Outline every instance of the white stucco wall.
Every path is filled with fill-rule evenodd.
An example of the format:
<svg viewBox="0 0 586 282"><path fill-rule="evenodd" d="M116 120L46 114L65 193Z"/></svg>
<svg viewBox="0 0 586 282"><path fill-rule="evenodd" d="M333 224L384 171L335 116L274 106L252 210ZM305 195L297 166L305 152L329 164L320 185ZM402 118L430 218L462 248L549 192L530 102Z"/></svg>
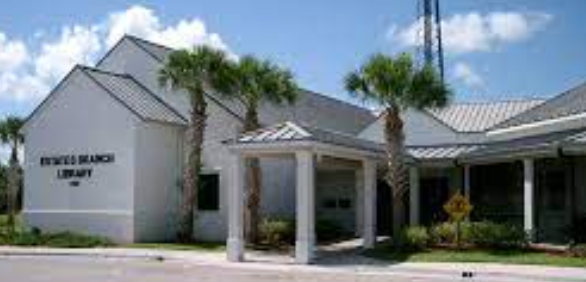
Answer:
<svg viewBox="0 0 586 282"><path fill-rule="evenodd" d="M194 228L196 236L199 240L214 241L224 240L226 236L226 220L227 210L226 201L228 185L227 158L228 152L222 141L232 138L241 130L241 121L216 103L209 99L203 156L204 172L211 173L220 173L220 209L216 211L199 211L196 216L196 220ZM176 106L182 111L188 112L189 105L186 96L173 92L168 89L159 87L157 79L161 63L146 53L129 40L124 40L100 63L99 67L110 71L130 74L139 81L170 104ZM294 215L295 199L295 164L293 158L269 158L260 160L263 176L262 180L261 211L265 216L282 217L290 217Z"/></svg>
<svg viewBox="0 0 586 282"><path fill-rule="evenodd" d="M113 72L130 74L134 78L168 103L182 112L189 112L189 104L186 96L179 95L175 92L165 87L160 88L158 79L161 62L157 60L143 50L130 40L125 38L97 65L98 68Z"/></svg>
<svg viewBox="0 0 586 282"><path fill-rule="evenodd" d="M161 123L150 122L141 124L138 128L135 146L136 167L135 171L136 183L134 194L135 228L135 240L140 241L165 241L172 240L176 234L177 218L177 213L179 205L180 193L179 181L181 177L182 155L182 141L185 128Z"/></svg>
<svg viewBox="0 0 586 282"><path fill-rule="evenodd" d="M59 231L70 230L107 236L119 241L132 241L134 236L133 225L134 147L136 128L139 122L138 118L98 87L84 74L78 70L71 75L28 123L24 131L26 142L24 153L24 221L28 226L37 227L47 231ZM89 154L112 153L116 156L114 163L93 165L88 166L93 168L93 175L86 179L81 179L78 187L70 186L68 181L56 179L57 169L67 167L76 168L85 166L40 166L40 158L44 156Z"/></svg>
<svg viewBox="0 0 586 282"><path fill-rule="evenodd" d="M405 140L407 146L420 146L444 144L453 144L476 143L481 142L485 137L483 133L459 133L453 130L426 113L414 110L408 110L401 116L404 122ZM359 136L368 140L384 143L384 116L381 115L376 121L362 131Z"/></svg>

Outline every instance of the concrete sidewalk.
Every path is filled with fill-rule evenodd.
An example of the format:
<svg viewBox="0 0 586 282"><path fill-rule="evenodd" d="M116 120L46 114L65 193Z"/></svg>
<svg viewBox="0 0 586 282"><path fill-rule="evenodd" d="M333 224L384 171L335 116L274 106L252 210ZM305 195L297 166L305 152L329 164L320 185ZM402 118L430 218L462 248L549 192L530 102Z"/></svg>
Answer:
<svg viewBox="0 0 586 282"><path fill-rule="evenodd" d="M472 273L474 281L524 281L577 281L586 282L586 268L573 268L540 266L476 263L395 263L377 260L350 253L322 257L314 265L296 265L292 257L281 254L275 254L247 251L246 263L231 263L226 261L224 252L185 251L121 248L64 249L28 247L0 247L0 256L77 256L101 258L116 258L167 261L225 268L246 269L303 273L347 273L379 276L384 275L416 278L461 279L464 272Z"/></svg>

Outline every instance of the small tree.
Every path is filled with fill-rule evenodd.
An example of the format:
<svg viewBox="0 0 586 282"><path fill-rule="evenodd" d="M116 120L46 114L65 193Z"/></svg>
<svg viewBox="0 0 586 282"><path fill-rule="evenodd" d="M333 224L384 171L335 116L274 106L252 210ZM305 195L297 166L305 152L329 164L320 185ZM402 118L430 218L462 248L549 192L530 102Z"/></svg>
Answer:
<svg viewBox="0 0 586 282"><path fill-rule="evenodd" d="M350 92L367 101L373 102L383 108L385 121L384 130L385 134L388 171L386 181L393 190L393 236L398 239L405 215L404 204L402 199L408 188L406 168L404 164L404 156L405 150L404 141L403 122L401 118L401 113L409 108L422 109L433 107L441 107L447 104L452 93L441 81L432 66L427 65L422 68L415 67L409 54L403 53L394 58L381 54L375 54L364 63L361 68L348 74L345 79L345 88Z"/></svg>
<svg viewBox="0 0 586 282"><path fill-rule="evenodd" d="M243 104L246 111L243 130L244 132L256 130L260 128L260 124L258 114L258 108L261 102L267 102L275 105L290 104L294 103L297 98L298 89L294 81L293 76L290 71L286 70L267 60L262 60L250 55L242 57L237 63L232 64L231 73L231 91L226 92L227 97L237 99ZM250 158L246 160L247 170L247 186L248 190L247 199L247 213L246 217L248 222L247 237L252 243L257 243L259 238L258 234L260 220L259 215L261 191L261 171L258 158Z"/></svg>
<svg viewBox="0 0 586 282"><path fill-rule="evenodd" d="M182 197L179 212L179 226L177 236L178 241L183 242L193 241L193 230L197 197L196 192L201 183L200 176L202 165L202 151L206 122L207 101L205 96L207 92L223 91L228 84L225 76L228 66L228 60L226 54L222 51L205 46L199 46L189 50L179 50L171 53L160 72L159 81L161 86L170 85L173 90L181 90L188 93L191 108L189 128L187 133L188 137L188 160L183 172Z"/></svg>
<svg viewBox="0 0 586 282"><path fill-rule="evenodd" d="M5 145L10 146L10 158L8 162L7 183L7 201L8 223L10 233L12 234L15 229L15 216L17 212L20 187L21 183L21 168L19 158L19 151L24 141L24 138L20 131L24 122L22 118L14 116L9 116L0 122L0 141Z"/></svg>

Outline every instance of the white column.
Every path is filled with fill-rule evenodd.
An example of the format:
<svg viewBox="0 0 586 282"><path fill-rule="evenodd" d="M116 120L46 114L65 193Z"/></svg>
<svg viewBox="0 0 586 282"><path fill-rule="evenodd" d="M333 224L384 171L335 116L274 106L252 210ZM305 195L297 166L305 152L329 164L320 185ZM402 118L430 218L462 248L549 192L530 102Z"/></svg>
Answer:
<svg viewBox="0 0 586 282"><path fill-rule="evenodd" d="M300 151L296 153L297 172L296 181L296 235L295 256L298 263L306 264L312 262L315 245L315 177L313 153L308 151Z"/></svg>
<svg viewBox="0 0 586 282"><path fill-rule="evenodd" d="M376 162L372 160L363 160L363 182L364 186L363 197L364 202L363 203L364 210L363 215L364 216L363 223L363 248L373 248L376 242L376 208L377 204L376 193Z"/></svg>
<svg viewBox="0 0 586 282"><path fill-rule="evenodd" d="M409 204L410 212L410 225L414 226L420 224L420 194L419 175L418 168L414 166L409 168L409 189L410 206Z"/></svg>
<svg viewBox="0 0 586 282"><path fill-rule="evenodd" d="M364 234L364 220L365 216L364 213L365 193L364 184L365 186L364 179L364 169L360 168L355 171L355 204L355 237L362 237Z"/></svg>
<svg viewBox="0 0 586 282"><path fill-rule="evenodd" d="M243 205L244 199L244 158L238 154L230 155L229 187L228 190L228 228L227 251L227 257L229 261L236 262L242 261L244 258L243 213L244 215Z"/></svg>
<svg viewBox="0 0 586 282"><path fill-rule="evenodd" d="M524 183L524 229L529 236L532 241L534 234L534 163L533 159L523 159Z"/></svg>

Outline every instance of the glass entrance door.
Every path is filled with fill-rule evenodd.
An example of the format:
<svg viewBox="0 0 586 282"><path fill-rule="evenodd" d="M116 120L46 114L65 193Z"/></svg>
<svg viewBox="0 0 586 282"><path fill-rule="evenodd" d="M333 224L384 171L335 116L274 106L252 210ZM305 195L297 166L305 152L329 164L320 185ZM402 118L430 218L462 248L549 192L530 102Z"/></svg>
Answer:
<svg viewBox="0 0 586 282"><path fill-rule="evenodd" d="M420 194L420 209L421 223L427 226L447 220L447 215L444 211L443 206L449 199L449 179L446 177L425 177L420 180L421 193Z"/></svg>
<svg viewBox="0 0 586 282"><path fill-rule="evenodd" d="M535 206L537 214L537 240L542 242L553 243L565 243L569 240L571 223L571 178L570 166L561 160L546 159L539 162L537 168L537 175L536 184L537 196L535 200Z"/></svg>

